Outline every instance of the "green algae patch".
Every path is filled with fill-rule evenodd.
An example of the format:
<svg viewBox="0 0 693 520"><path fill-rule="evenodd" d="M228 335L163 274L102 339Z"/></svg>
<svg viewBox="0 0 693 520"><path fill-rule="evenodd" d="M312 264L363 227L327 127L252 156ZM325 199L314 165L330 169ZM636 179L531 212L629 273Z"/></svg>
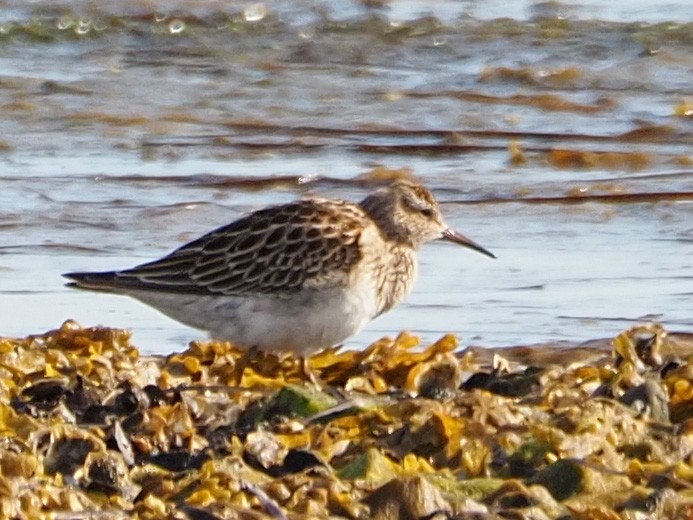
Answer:
<svg viewBox="0 0 693 520"><path fill-rule="evenodd" d="M313 389L302 387L295 385L288 385L277 392L269 401L267 415L284 415L290 417L308 417L317 414L337 405L337 400L331 396Z"/></svg>
<svg viewBox="0 0 693 520"><path fill-rule="evenodd" d="M342 478L348 480L363 480L367 482L379 484L390 480L396 476L398 472L396 465L379 451L375 449L370 449L364 453L357 455L353 461L339 470L338 475Z"/></svg>
<svg viewBox="0 0 693 520"><path fill-rule="evenodd" d="M565 459L566 460L560 460L540 471L530 479L528 481L529 484L537 484L546 488L556 500L564 500L576 494L582 489L583 483L583 470L581 466L574 461Z"/></svg>

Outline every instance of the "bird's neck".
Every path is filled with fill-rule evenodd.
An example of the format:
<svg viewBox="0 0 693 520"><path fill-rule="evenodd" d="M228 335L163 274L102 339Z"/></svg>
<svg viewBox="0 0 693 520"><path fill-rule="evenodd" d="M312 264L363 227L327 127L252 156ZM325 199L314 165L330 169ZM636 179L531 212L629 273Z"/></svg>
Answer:
<svg viewBox="0 0 693 520"><path fill-rule="evenodd" d="M359 204L362 209L376 224L386 239L398 243L410 245L411 241L406 231L394 223L392 216L393 202L389 198L378 192L377 192L363 199Z"/></svg>

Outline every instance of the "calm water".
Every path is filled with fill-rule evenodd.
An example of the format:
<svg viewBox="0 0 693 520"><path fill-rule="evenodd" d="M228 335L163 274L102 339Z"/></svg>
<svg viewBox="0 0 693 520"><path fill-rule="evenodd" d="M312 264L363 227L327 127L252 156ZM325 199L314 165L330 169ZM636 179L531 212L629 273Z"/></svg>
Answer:
<svg viewBox="0 0 693 520"><path fill-rule="evenodd" d="M465 344L503 345L612 336L637 321L656 319L672 330L693 329L693 13L688 2L575 2L565 3L485 1L394 1L383 4L307 1L234 4L223 2L121 2L96 7L93 2L3 2L0 24L0 335L27 335L58 326L64 319L133 329L135 343L148 353L180 349L199 334L128 298L71 291L63 287L62 271L124 268L163 255L181 243L254 209L308 195L360 199L389 176L411 175L420 179L442 199L449 223L498 255L498 261L444 244L432 244L422 251L420 280L407 303L379 319L348 344L356 347L407 328L432 341L447 332L457 333Z"/></svg>

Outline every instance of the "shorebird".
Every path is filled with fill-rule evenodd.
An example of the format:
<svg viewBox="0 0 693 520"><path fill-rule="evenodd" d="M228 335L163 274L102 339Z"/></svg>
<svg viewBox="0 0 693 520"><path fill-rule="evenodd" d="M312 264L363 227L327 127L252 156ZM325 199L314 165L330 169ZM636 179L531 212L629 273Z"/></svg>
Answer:
<svg viewBox="0 0 693 520"><path fill-rule="evenodd" d="M163 258L128 269L115 271L65 273L72 287L128 295L189 326L207 331L213 339L229 341L236 345L269 353L289 352L303 356L340 343L358 332L373 319L402 301L410 292L417 273L417 250L425 243L438 239L456 243L494 258L492 253L446 225L438 203L427 188L409 181L396 181L389 186L374 192L359 203L319 198L311 198L259 210L184 245Z"/></svg>

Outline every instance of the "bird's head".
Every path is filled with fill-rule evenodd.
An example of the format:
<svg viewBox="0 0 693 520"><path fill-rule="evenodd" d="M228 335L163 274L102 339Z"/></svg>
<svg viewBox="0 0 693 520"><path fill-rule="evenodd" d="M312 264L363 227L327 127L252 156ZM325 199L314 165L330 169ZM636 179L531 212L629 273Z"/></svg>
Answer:
<svg viewBox="0 0 693 520"><path fill-rule="evenodd" d="M416 248L428 242L439 239L449 241L477 251L488 256L495 258L493 254L463 235L453 230L445 223L438 203L430 191L418 184L408 181L400 180L383 189L377 191L362 201L361 206L378 224L383 232L388 238L409 244Z"/></svg>

